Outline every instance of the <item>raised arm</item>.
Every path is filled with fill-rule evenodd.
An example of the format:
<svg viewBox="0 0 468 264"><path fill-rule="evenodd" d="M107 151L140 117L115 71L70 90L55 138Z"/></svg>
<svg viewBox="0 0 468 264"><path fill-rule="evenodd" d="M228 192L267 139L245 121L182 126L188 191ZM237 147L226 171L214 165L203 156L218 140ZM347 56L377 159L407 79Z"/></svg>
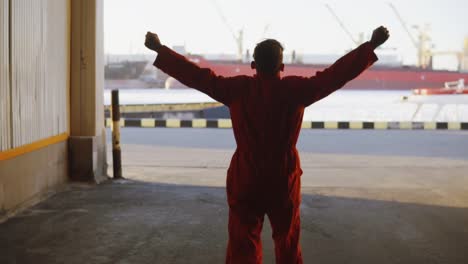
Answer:
<svg viewBox="0 0 468 264"><path fill-rule="evenodd" d="M181 55L162 45L157 34L148 32L146 36L145 46L152 50L156 51L158 55L154 63L155 66L187 86L198 90L208 95L214 99L228 106L234 96L235 88L232 80L236 77L228 78L217 76L211 69L205 68L201 68Z"/></svg>
<svg viewBox="0 0 468 264"><path fill-rule="evenodd" d="M344 86L348 82L355 78L374 63L377 59L374 50L388 39L389 35L388 30L382 26L374 30L371 40L361 45L336 61L335 63L323 71L317 72L315 76L300 81L298 96L298 100L307 106L325 97Z"/></svg>

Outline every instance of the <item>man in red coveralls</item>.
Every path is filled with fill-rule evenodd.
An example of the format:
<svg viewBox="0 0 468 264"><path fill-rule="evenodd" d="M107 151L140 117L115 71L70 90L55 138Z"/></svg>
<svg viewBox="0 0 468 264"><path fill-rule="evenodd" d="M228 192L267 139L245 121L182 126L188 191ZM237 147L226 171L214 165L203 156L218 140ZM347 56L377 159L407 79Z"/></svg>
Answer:
<svg viewBox="0 0 468 264"><path fill-rule="evenodd" d="M213 71L207 68L201 68L162 44L156 34L147 32L145 45L158 53L154 65L187 86L198 90L229 107L237 148L232 158L227 175L227 195L229 207L229 236L226 259L226 263L237 263L242 264L262 262L261 232L265 213L269 218L272 229L277 263L288 264L302 263L301 249L299 244L300 226L300 177L302 173L298 152L296 146L303 118L304 108L338 90L373 64L377 59L374 50L389 38L388 30L382 26L373 31L371 40L361 45L341 58L328 68L309 78L294 76L281 77L280 73L284 68L282 61L283 48L278 41L270 39L258 43L254 51L254 61L250 66L257 71L254 76L245 76L225 77L216 75Z"/></svg>

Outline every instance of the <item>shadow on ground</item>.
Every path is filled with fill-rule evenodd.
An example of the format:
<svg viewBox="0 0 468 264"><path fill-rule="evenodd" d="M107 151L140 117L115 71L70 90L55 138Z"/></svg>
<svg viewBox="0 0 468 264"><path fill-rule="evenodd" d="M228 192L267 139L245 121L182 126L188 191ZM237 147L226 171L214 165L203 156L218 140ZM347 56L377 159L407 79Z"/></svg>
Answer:
<svg viewBox="0 0 468 264"><path fill-rule="evenodd" d="M128 181L111 181L98 186L75 185L0 225L0 263L215 263L223 263L227 236L227 207L224 187L203 187ZM421 205L417 204L325 196L316 193L313 188L304 188L302 211L302 241L305 263L451 263L455 264L468 263L468 209ZM265 263L274 263L269 225L265 225L264 238Z"/></svg>

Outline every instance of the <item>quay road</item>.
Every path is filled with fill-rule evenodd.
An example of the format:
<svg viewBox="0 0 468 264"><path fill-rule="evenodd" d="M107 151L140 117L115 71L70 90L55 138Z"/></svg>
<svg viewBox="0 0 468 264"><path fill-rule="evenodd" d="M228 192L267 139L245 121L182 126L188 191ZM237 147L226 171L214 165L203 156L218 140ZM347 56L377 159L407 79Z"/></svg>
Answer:
<svg viewBox="0 0 468 264"><path fill-rule="evenodd" d="M316 130L302 129L297 147L300 152L328 154L340 154L363 155L429 157L436 157L468 160L468 131L414 130ZM232 129L188 128L121 128L121 140L122 144L185 148L219 149L234 150L235 144ZM110 140L110 133L106 139ZM107 147L111 147L110 141Z"/></svg>

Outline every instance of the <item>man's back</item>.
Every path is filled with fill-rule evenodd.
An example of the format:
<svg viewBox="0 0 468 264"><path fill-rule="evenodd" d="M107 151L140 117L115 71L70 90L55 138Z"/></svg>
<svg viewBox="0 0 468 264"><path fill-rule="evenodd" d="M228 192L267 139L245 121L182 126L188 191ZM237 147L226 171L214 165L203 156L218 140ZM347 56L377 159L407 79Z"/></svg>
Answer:
<svg viewBox="0 0 468 264"><path fill-rule="evenodd" d="M284 77L264 75L227 77L218 76L209 69L199 67L182 56L165 47L161 47L154 65L188 86L207 94L213 98L229 107L237 146L228 171L227 182L228 205L244 204L262 206L266 203L290 203L295 204L300 201L300 176L302 172L296 145L302 122L304 108L335 91L354 78L377 60L371 45L368 41L343 57L330 67L309 78L293 76Z"/></svg>
<svg viewBox="0 0 468 264"><path fill-rule="evenodd" d="M302 174L297 153L296 145L302 122L304 106L293 93L296 78L292 77L281 78L256 76L252 77L242 76L233 78L232 82L238 82L239 88L238 96L229 105L234 133L237 145L237 149L233 157L228 174L228 183L233 177L237 181L243 182L242 188L236 188L232 183L228 188L228 197L230 205L240 202L253 204L288 200L289 196L288 191L288 178L298 177Z"/></svg>
<svg viewBox="0 0 468 264"><path fill-rule="evenodd" d="M242 85L240 96L233 100L229 106L238 148L243 150L250 149L258 152L263 155L276 153L294 148L302 121L302 116L304 107L294 95L294 88L290 78L265 78L258 76L250 77L244 76L239 78L239 85Z"/></svg>

